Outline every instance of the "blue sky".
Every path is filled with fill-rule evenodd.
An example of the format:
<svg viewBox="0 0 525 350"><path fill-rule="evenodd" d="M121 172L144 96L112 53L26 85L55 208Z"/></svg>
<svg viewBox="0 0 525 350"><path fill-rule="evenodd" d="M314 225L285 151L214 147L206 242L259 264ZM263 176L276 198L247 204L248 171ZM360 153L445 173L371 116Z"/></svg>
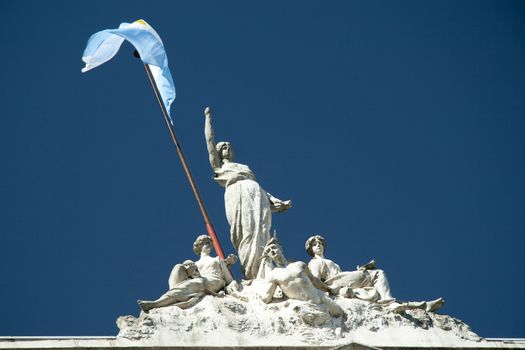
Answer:
<svg viewBox="0 0 525 350"><path fill-rule="evenodd" d="M443 296L447 301L442 311L466 322L482 337L525 337L523 316L525 205L525 5L512 1L441 1L359 2L333 1L183 2L95 1L87 3L63 1L0 1L1 85L0 105L0 297L3 302L0 335L116 335L115 319L121 315L138 315L137 298L152 299L166 291L168 274L175 263L194 257L190 247L195 237L206 230L141 64L133 56L128 43L111 62L82 75L81 55L91 33L141 18L149 22L163 38L178 94L172 108L175 127L210 215L227 253L233 252L224 211L223 190L212 181L203 134L203 109L212 106L217 140L231 140L238 162L250 165L262 186L277 197L293 200L294 207L286 214L274 215L273 225L290 259L308 260L303 243L312 234L322 234L328 241L326 255L347 270L374 258L389 275L393 294L401 300L423 300Z"/></svg>

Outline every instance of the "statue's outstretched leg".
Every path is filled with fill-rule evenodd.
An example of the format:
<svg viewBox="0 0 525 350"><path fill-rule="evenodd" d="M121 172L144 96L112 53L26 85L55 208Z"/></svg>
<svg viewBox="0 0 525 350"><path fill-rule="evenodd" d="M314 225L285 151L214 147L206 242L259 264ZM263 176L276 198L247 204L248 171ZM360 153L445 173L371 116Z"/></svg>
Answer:
<svg viewBox="0 0 525 350"><path fill-rule="evenodd" d="M439 309L444 305L445 301L444 299L440 297L434 300L426 302L426 311L429 312L433 312Z"/></svg>
<svg viewBox="0 0 525 350"><path fill-rule="evenodd" d="M443 298L439 298L431 301L409 302L404 302L402 303L394 302L387 306L387 311L399 313L409 309L419 309L424 310L427 312L433 312L441 308L445 302Z"/></svg>
<svg viewBox="0 0 525 350"><path fill-rule="evenodd" d="M408 309L410 308L409 305L409 303L404 303L392 302L387 306L387 310L390 312L399 313L403 312Z"/></svg>
<svg viewBox="0 0 525 350"><path fill-rule="evenodd" d="M150 310L154 308L158 308L167 306L171 305L180 301L175 298L175 297L168 295L164 294L166 295L163 295L155 301L139 300L137 302L142 310L147 313Z"/></svg>
<svg viewBox="0 0 525 350"><path fill-rule="evenodd" d="M172 304L182 309L187 309L195 305L201 300L204 295L204 293L202 294L198 294L194 296L192 296L189 300Z"/></svg>
<svg viewBox="0 0 525 350"><path fill-rule="evenodd" d="M380 296L380 301L386 303L396 300L392 297L388 280L384 271L382 270L367 270L372 276L373 286L378 292Z"/></svg>
<svg viewBox="0 0 525 350"><path fill-rule="evenodd" d="M147 313L153 308L155 308L155 302L151 301L149 301L137 300L137 304L138 303L141 310Z"/></svg>

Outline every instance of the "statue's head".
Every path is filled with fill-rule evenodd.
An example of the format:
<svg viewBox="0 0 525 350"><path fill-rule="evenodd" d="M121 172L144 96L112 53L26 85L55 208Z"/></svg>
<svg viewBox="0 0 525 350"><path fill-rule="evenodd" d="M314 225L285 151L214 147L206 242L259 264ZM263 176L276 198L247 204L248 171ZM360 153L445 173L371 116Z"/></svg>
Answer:
<svg viewBox="0 0 525 350"><path fill-rule="evenodd" d="M193 250L195 254L200 255L203 250L209 254L210 253L213 246L212 241L210 236L206 235L201 235L199 236L198 236L193 245Z"/></svg>
<svg viewBox="0 0 525 350"><path fill-rule="evenodd" d="M182 264L186 270L187 273L190 278L196 278L200 277L200 273L195 263L191 260L187 260L182 263Z"/></svg>
<svg viewBox="0 0 525 350"><path fill-rule="evenodd" d="M317 254L321 254L320 255L324 254L324 251L326 247L326 242L325 238L319 235L316 235L309 238L308 239L305 244L305 248L308 254L313 257Z"/></svg>
<svg viewBox="0 0 525 350"><path fill-rule="evenodd" d="M222 141L218 143L217 142L216 149L218 154L221 161L225 159L229 161L232 161L234 157L232 145L228 142Z"/></svg>
<svg viewBox="0 0 525 350"><path fill-rule="evenodd" d="M280 244L277 239L278 238L272 237L267 243L264 248L262 256L267 257L271 259L277 263L281 263L283 259L281 258L284 258L282 248Z"/></svg>

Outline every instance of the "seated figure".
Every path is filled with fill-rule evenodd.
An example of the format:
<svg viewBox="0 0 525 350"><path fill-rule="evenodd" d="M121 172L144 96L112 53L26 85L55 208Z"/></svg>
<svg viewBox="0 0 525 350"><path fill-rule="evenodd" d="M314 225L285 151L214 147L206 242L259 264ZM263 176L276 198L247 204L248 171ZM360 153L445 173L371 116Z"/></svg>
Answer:
<svg viewBox="0 0 525 350"><path fill-rule="evenodd" d="M397 312L403 311L407 309L423 309L427 311L434 311L442 307L444 300L441 298L431 301L401 303L392 297L388 280L383 270L376 269L374 260L367 264L360 267L354 271L342 271L339 265L324 257L324 253L326 246L326 240L321 236L317 235L311 237L306 241L305 246L307 252L312 258L308 265L312 275L316 277L329 286L337 290L339 295L348 298L357 298L363 300L380 303L388 306L389 310Z"/></svg>
<svg viewBox="0 0 525 350"><path fill-rule="evenodd" d="M263 257L271 259L276 266L266 272L261 289L261 298L263 302L270 303L278 286L281 290L283 295L290 299L300 300L326 306L331 316L336 317L345 316L344 311L335 302L325 295L324 291L333 293L333 290L311 274L307 265L303 262L293 262L289 263L283 254L282 249L276 238L271 238L265 247L263 253Z"/></svg>
<svg viewBox="0 0 525 350"><path fill-rule="evenodd" d="M148 312L150 309L174 305L184 309L188 308L196 304L204 295L208 294L219 295L208 288L204 278L200 274L197 267L193 261L188 260L181 264L175 265L169 280L170 290L154 301L149 301L137 300L138 304L143 311Z"/></svg>
<svg viewBox="0 0 525 350"><path fill-rule="evenodd" d="M138 304L143 311L147 312L151 309L172 305L185 309L197 304L204 295L209 294L217 296L225 295L222 291L226 286L226 291L231 295L240 299L245 300L247 299L239 294L239 287L238 282L234 281L228 269L228 265L235 263L238 259L233 255L229 255L227 259L223 260L218 257L211 257L212 244L211 237L204 235L200 235L193 244L193 250L201 258L196 262L188 260L182 264L178 264L173 268L169 278L169 291L164 294L155 301L148 301L138 300Z"/></svg>
<svg viewBox="0 0 525 350"><path fill-rule="evenodd" d="M219 257L211 257L210 254L213 247L212 241L210 237L206 235L199 235L193 245L193 249L194 253L200 256L200 259L195 263L206 284L207 289L213 292L218 292L224 288L231 295L242 300L246 301L246 298L240 294L241 285L234 280L228 268L228 266L236 262L238 258L234 255L230 254L227 259L223 260Z"/></svg>

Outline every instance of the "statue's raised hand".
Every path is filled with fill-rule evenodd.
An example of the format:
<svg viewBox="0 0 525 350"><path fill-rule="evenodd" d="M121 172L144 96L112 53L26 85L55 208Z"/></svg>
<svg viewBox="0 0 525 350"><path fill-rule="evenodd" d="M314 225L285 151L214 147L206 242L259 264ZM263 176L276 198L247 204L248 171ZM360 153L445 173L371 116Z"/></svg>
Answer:
<svg viewBox="0 0 525 350"><path fill-rule="evenodd" d="M236 263L238 259L236 255L232 254L229 254L227 258L223 261L225 262L227 266L230 266Z"/></svg>

